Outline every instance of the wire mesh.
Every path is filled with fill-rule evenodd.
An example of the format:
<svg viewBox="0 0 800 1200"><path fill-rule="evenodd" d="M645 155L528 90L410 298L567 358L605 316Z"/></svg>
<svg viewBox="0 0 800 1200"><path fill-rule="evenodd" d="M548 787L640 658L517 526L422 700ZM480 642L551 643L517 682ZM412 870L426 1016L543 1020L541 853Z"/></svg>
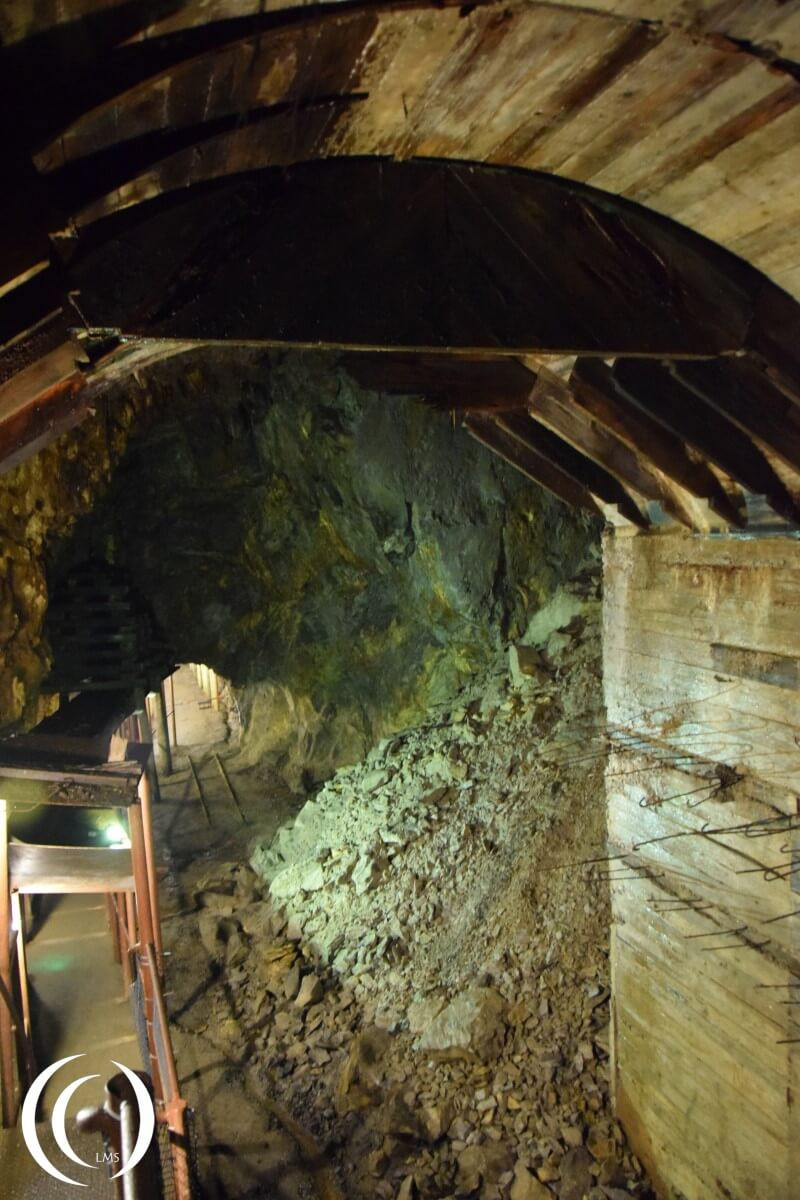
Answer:
<svg viewBox="0 0 800 1200"><path fill-rule="evenodd" d="M160 1121L157 1125L157 1133L162 1184L162 1200L185 1200L185 1189L182 1193L175 1178L171 1149L173 1135L166 1124ZM187 1159L189 1175L188 1181L189 1191L192 1200L202 1200L204 1194L200 1179L197 1134L197 1125L193 1108L185 1111L187 1146Z"/></svg>
<svg viewBox="0 0 800 1200"><path fill-rule="evenodd" d="M130 996L132 1011L142 1067L145 1070L150 1071L150 1057L147 1030L143 984L140 970L130 988Z"/></svg>

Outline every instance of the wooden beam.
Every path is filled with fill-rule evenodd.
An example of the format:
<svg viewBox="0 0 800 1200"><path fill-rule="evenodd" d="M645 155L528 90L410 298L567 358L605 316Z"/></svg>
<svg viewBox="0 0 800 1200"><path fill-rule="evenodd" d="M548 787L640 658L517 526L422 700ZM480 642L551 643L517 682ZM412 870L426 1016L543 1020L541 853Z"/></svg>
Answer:
<svg viewBox="0 0 800 1200"><path fill-rule="evenodd" d="M133 875L130 850L105 847L69 847L12 843L8 849L10 885L13 889L25 894L55 894L123 892L133 890Z"/></svg>
<svg viewBox="0 0 800 1200"><path fill-rule="evenodd" d="M418 394L443 407L459 410L483 411L519 407L525 404L535 382L535 376L517 358L460 354L366 352L342 354L337 361L363 386L394 394Z"/></svg>
<svg viewBox="0 0 800 1200"><path fill-rule="evenodd" d="M791 401L770 379L751 357L709 360L701 364L673 363L670 368L672 374L699 399L726 417L746 433L756 436L790 467L800 471L800 407Z"/></svg>
<svg viewBox="0 0 800 1200"><path fill-rule="evenodd" d="M587 489L557 467L544 455L533 449L527 449L489 419L470 415L464 419L463 427L475 439L502 458L510 465L547 490L558 499L571 506L581 508L597 516L603 516L602 510Z"/></svg>
<svg viewBox="0 0 800 1200"><path fill-rule="evenodd" d="M0 474L13 468L42 449L92 413L99 397L107 386L126 378L139 368L194 348L201 343L188 343L172 339L123 339L113 337L99 339L95 344L110 347L95 361L86 360L80 340L61 343L45 357L35 361L0 385Z"/></svg>
<svg viewBox="0 0 800 1200"><path fill-rule="evenodd" d="M778 288L766 286L759 295L753 320L746 339L748 348L763 360L768 376L794 405L800 406L800 307L794 299Z"/></svg>
<svg viewBox="0 0 800 1200"><path fill-rule="evenodd" d="M546 456L548 460L579 484L608 504L614 504L625 519L641 528L648 528L650 523L631 496L618 480L602 467L569 444L528 413L508 413L496 418L497 425L507 432L527 450L533 450Z"/></svg>
<svg viewBox="0 0 800 1200"><path fill-rule="evenodd" d="M710 461L720 467L757 495L763 495L775 512L794 524L800 517L800 512L793 498L757 446L729 419L708 406L671 374L668 367L623 358L616 361L613 371L614 386L665 428L683 438Z"/></svg>
<svg viewBox="0 0 800 1200"><path fill-rule="evenodd" d="M579 452L596 463L626 487L631 487L642 496L659 502L670 515L689 528L696 528L691 513L681 501L677 489L673 490L668 479L658 473L625 442L593 419L575 403L568 384L543 368L529 400L528 411L537 421L565 440Z"/></svg>
<svg viewBox="0 0 800 1200"><path fill-rule="evenodd" d="M581 357L575 364L570 379L571 392L576 403L603 425L646 457L660 470L693 496L705 500L713 511L728 523L741 528L746 524L743 502L741 512L726 492L717 477L704 462L693 459L687 452L684 441L637 407L624 393L615 388L610 368L600 360Z"/></svg>

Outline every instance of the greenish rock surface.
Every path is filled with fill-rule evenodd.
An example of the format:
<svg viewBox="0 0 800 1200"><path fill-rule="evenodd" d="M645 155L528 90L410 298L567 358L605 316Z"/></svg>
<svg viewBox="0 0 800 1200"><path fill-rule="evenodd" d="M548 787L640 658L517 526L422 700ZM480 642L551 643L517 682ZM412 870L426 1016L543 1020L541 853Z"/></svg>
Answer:
<svg viewBox="0 0 800 1200"><path fill-rule="evenodd" d="M60 543L49 585L80 559L98 555L125 569L148 600L179 661L205 662L233 683L244 721L243 756L253 762L267 755L294 786L319 780L343 763L355 761L378 739L417 721L431 706L446 702L511 639L522 637L532 618L577 567L598 535L596 524L570 511L475 442L450 417L414 399L385 396L360 388L330 357L318 354L269 354L206 350L162 363L137 379L147 417L131 434L110 481L89 512Z"/></svg>

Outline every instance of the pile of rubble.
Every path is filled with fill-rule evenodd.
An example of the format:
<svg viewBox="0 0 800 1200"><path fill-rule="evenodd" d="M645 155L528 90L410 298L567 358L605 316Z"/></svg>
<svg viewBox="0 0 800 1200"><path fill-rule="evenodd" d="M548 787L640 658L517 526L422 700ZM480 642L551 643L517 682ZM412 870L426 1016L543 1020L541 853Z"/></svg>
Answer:
<svg viewBox="0 0 800 1200"><path fill-rule="evenodd" d="M610 1111L609 1087L608 888L600 861L605 847L598 604L584 589L561 593L483 685L422 725L376 747L362 764L338 772L268 844L255 846L251 866L218 864L198 888L195 922L212 967L207 987L179 1007L178 1022L211 1038L247 1071L261 1094L285 1106L326 1151L350 1200L469 1197L485 1200L615 1200L652 1194Z"/></svg>

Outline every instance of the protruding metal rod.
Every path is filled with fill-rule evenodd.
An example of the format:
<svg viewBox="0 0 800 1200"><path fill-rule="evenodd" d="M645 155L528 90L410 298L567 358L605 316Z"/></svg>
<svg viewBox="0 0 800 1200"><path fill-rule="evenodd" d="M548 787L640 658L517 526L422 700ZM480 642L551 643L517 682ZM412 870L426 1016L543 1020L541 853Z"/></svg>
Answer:
<svg viewBox="0 0 800 1200"><path fill-rule="evenodd" d="M231 799L243 824L247 824L247 819L244 813L221 760L218 754L213 755L224 783Z"/></svg>
<svg viewBox="0 0 800 1200"><path fill-rule="evenodd" d="M171 674L167 680L169 700L169 709L170 733L173 747L177 749L178 743L176 714L174 680L174 674Z"/></svg>
<svg viewBox="0 0 800 1200"><path fill-rule="evenodd" d="M749 926L745 925L740 927L720 930L716 928L703 933L687 934L681 935L687 940L714 936L737 935L746 931Z"/></svg>
<svg viewBox="0 0 800 1200"><path fill-rule="evenodd" d="M211 817L205 798L192 757L187 754L187 758L197 791L208 825L212 827L213 823Z"/></svg>

